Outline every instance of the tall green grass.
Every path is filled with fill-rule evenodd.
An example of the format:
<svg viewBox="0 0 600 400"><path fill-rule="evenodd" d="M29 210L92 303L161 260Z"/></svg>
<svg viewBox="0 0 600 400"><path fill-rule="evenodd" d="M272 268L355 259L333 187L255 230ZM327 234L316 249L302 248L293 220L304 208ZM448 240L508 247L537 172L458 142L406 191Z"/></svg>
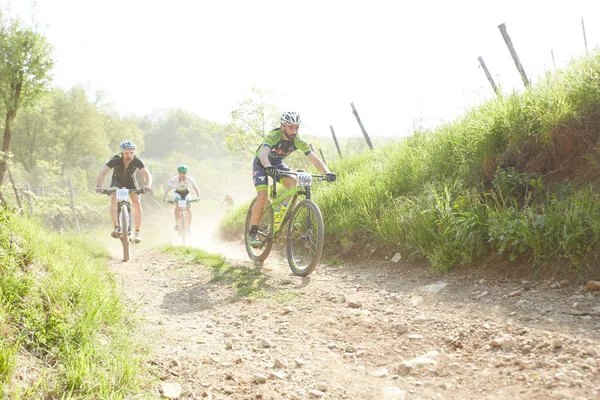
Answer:
<svg viewBox="0 0 600 400"><path fill-rule="evenodd" d="M546 262L563 261L577 269L597 265L596 255L600 249L596 219L600 205L597 189L591 185L579 187L569 183L548 185L543 176L522 172L520 162L526 154L526 145L533 143L544 151L552 145L552 132L557 128L593 121L600 111L600 54L595 54L573 62L567 69L545 76L531 88L523 93L514 92L483 103L451 123L447 123L433 130L415 132L412 136L354 157L347 157L329 166L340 176L335 185L322 185L313 191L315 200L322 209L326 225L326 242L331 250L349 243L378 245L382 249L428 259L436 270L445 271L454 266L468 264L491 256L526 261L538 266ZM590 160L596 160L597 138L589 143ZM228 223L228 228L240 220L232 218Z"/></svg>
<svg viewBox="0 0 600 400"><path fill-rule="evenodd" d="M0 211L0 321L0 394L5 398L22 399L66 396L70 398L124 398L137 389L140 357L135 351L129 335L128 315L122 307L113 276L106 269L107 255L105 251L77 237L49 233L33 222L14 216L4 209ZM30 381L14 379L16 371L32 363L39 373L30 375Z"/></svg>

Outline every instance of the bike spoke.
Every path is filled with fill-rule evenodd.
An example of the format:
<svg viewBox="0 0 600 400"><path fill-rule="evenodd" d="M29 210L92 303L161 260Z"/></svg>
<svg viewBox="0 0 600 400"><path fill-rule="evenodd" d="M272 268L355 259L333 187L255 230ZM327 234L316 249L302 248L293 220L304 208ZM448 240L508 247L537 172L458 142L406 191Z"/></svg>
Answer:
<svg viewBox="0 0 600 400"><path fill-rule="evenodd" d="M317 206L311 201L304 201L299 204L294 213L288 232L287 240L288 250L288 261L293 272L298 275L305 276L311 273L316 266L319 260L321 255L324 237L322 218Z"/></svg>

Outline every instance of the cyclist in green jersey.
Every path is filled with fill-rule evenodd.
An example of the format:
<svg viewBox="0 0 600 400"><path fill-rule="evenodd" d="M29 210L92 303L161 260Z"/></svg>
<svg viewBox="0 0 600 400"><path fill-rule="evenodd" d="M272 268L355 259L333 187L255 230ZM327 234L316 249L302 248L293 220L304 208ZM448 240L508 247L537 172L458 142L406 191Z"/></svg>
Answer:
<svg viewBox="0 0 600 400"><path fill-rule="evenodd" d="M296 183L295 178L287 177L280 178L279 171L291 171L289 167L283 163L284 158L296 150L301 150L319 172L326 175L328 181L333 182L336 178L336 174L332 173L328 168L311 150L309 145L298 134L301 119L299 114L293 111L283 112L280 118L280 127L273 130L266 136L262 144L258 147L253 163L253 179L257 194L257 200L252 213L251 222L249 244L253 246L259 246L261 242L257 234L258 225L262 219L264 208L268 200L267 192L268 186L267 175L272 177L287 188L293 187Z"/></svg>

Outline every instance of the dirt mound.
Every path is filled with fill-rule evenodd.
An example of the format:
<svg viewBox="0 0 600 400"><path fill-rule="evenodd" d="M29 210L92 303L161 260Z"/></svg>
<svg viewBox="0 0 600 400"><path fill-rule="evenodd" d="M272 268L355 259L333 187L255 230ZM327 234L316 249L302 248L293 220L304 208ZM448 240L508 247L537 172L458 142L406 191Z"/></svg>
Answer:
<svg viewBox="0 0 600 400"><path fill-rule="evenodd" d="M517 148L512 148L506 153L497 158L497 165L502 168L512 167L521 172L541 175L546 184L561 183L570 181L579 186L591 183L597 183L600 176L600 153L598 147L598 143L600 139L600 109L586 117L573 120L569 123L553 128L546 141L538 135L533 136L527 141Z"/></svg>

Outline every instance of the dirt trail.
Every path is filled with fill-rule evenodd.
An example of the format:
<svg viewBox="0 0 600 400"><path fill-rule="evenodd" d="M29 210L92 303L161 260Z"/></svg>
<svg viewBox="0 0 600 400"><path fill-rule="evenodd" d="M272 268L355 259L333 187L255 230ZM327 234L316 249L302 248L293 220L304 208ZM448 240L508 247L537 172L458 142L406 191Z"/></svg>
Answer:
<svg viewBox="0 0 600 400"><path fill-rule="evenodd" d="M572 282L551 280L525 281L492 277L484 271L452 274L440 278L402 261L364 265L320 266L308 279L292 276L283 258L273 253L257 277L263 280L264 296L252 301L238 296L229 283L212 281L210 268L186 264L158 251L136 248L130 263L112 262L111 267L123 285L124 297L132 307L138 307L140 337L151 349L148 361L168 394L180 392L179 399L537 399L600 399L600 295ZM252 268L240 243L219 245L202 239L209 252L221 252L240 268ZM160 397L158 387L147 388L148 396Z"/></svg>

